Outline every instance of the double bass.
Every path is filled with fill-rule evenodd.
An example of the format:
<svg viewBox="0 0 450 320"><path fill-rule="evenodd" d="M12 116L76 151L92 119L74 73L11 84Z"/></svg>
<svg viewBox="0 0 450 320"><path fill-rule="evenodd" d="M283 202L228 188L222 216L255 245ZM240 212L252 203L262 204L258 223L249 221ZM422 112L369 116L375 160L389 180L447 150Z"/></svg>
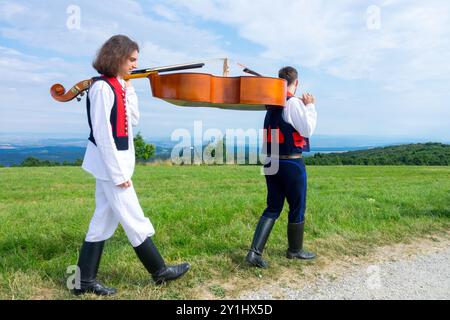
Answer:
<svg viewBox="0 0 450 320"><path fill-rule="evenodd" d="M247 68L242 69L251 76L228 77L228 60L224 59L224 76L218 76L206 73L186 72L175 72L190 69L201 68L206 64L198 63L176 65L146 69L134 70L123 79L148 78L153 96L174 105L188 107L208 107L237 110L266 110L266 106L284 107L286 99L286 89L287 85L284 79L268 77L264 77L258 73ZM51 96L56 100L62 102L70 101L76 98L78 102L93 82L92 78L78 82L68 91L60 84L54 84L50 89Z"/></svg>

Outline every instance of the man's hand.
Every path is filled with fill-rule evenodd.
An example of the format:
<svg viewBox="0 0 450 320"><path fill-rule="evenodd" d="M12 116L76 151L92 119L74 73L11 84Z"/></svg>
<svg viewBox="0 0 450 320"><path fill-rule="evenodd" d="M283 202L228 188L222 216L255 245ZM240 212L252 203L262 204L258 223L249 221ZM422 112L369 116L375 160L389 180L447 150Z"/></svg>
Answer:
<svg viewBox="0 0 450 320"><path fill-rule="evenodd" d="M116 186L123 188L127 188L131 187L132 183L131 180L129 180L125 182Z"/></svg>
<svg viewBox="0 0 450 320"><path fill-rule="evenodd" d="M315 103L315 99L314 96L308 93L304 94L303 94L301 99L305 105L312 103L313 104Z"/></svg>

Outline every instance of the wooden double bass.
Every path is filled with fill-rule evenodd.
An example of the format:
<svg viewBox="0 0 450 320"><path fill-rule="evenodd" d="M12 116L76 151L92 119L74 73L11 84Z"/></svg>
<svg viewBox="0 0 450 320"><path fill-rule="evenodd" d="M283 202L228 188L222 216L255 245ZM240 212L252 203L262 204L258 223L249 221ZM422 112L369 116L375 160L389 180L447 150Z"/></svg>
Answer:
<svg viewBox="0 0 450 320"><path fill-rule="evenodd" d="M246 67L242 70L252 76L227 77L227 59L224 60L224 76L216 76L204 73L184 72L172 72L204 67L204 63L188 64L137 70L132 71L125 79L148 78L153 96L178 106L197 107L208 107L239 110L266 110L267 105L279 107L284 107L286 99L286 81L278 78L264 77ZM79 100L92 83L92 79L79 82L68 91L60 84L53 85L50 90L51 95L56 101L65 102L75 99Z"/></svg>

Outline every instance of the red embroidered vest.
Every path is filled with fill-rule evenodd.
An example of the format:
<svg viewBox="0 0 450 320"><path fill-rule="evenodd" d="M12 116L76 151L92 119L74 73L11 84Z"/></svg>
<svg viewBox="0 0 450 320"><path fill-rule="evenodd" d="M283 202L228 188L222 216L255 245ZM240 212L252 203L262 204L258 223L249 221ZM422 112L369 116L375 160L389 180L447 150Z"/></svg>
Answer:
<svg viewBox="0 0 450 320"><path fill-rule="evenodd" d="M92 84L98 81L105 81L110 86L114 93L114 102L110 116L110 122L113 136L117 150L128 150L129 146L128 139L128 123L126 111L126 101L125 92L122 86L116 77L109 77L102 76L94 78ZM90 129L90 134L88 139L96 145L95 139L93 135L92 124L90 114L90 105L89 94L87 100L87 108L88 122Z"/></svg>
<svg viewBox="0 0 450 320"><path fill-rule="evenodd" d="M267 155L271 155L271 150L272 140L271 129L276 129L278 133L279 155L289 155L297 153L308 152L310 151L309 139L303 136L290 124L285 121L282 116L283 109L278 107L274 108L269 107L267 111L264 123L265 134L264 139L265 148ZM294 96L288 92L287 99L288 100Z"/></svg>

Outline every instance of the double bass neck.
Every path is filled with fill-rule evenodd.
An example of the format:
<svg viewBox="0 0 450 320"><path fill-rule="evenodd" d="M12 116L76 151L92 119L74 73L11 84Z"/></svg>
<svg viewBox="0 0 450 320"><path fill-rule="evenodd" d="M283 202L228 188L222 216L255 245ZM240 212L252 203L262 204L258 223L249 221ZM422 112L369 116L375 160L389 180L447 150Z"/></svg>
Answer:
<svg viewBox="0 0 450 320"><path fill-rule="evenodd" d="M81 100L80 96L83 96L85 91L87 91L92 83L92 79L93 78L81 81L74 85L71 89L67 91L63 85L58 83L53 85L50 89L50 93L52 97L56 100L60 102L67 102L72 100L76 98L79 102ZM152 74L164 73L167 72L185 70L190 69L201 68L206 64L202 63L192 63L190 64L182 64L167 66L153 68L134 70L129 74L123 77L125 80L132 79L144 78L148 77Z"/></svg>

